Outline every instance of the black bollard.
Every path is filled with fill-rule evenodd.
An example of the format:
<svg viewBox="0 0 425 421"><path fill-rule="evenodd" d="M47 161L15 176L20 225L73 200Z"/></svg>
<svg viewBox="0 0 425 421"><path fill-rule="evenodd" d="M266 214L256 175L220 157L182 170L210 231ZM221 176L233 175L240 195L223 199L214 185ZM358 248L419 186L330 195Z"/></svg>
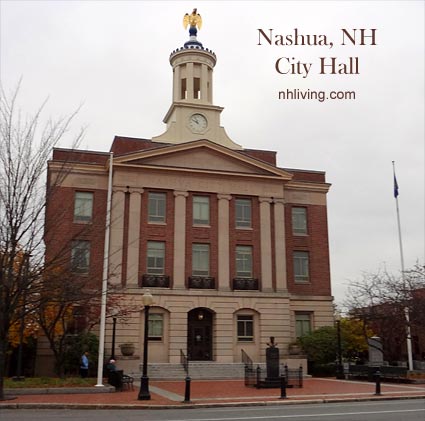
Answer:
<svg viewBox="0 0 425 421"><path fill-rule="evenodd" d="M280 378L280 384L281 394L280 399L285 399L287 398L286 391L286 379L284 375L281 375Z"/></svg>
<svg viewBox="0 0 425 421"><path fill-rule="evenodd" d="M259 365L258 364L256 371L256 388L260 388L261 384L260 386L261 380L261 369Z"/></svg>
<svg viewBox="0 0 425 421"><path fill-rule="evenodd" d="M189 401L190 403L190 387L191 379L188 375L185 379L185 393L184 402L188 403Z"/></svg>
<svg viewBox="0 0 425 421"><path fill-rule="evenodd" d="M377 372L376 370L375 377L376 384L375 387L375 395L381 395L381 374L379 370Z"/></svg>

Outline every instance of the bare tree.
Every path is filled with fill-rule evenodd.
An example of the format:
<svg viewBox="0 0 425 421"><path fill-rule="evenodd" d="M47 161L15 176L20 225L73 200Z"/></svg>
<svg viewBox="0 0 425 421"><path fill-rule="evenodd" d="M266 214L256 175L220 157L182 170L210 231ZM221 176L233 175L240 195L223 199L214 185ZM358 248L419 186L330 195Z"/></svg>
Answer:
<svg viewBox="0 0 425 421"><path fill-rule="evenodd" d="M46 102L44 102L32 116L23 117L17 105L19 85L10 96L5 95L4 89L0 89L1 100L0 105L0 275L0 400L4 398L4 389L5 361L10 327L29 312L33 312L46 297L46 283L42 281L44 273L49 269L44 262L44 216L46 201L56 186L61 181L60 177L46 188L46 163L50 156L53 148L65 135L78 111L54 121L49 120L42 125L42 113ZM84 133L84 128L73 137L73 148L78 144ZM65 170L61 177L66 177Z"/></svg>
<svg viewBox="0 0 425 421"><path fill-rule="evenodd" d="M412 332L416 332L415 337L420 336L425 324L425 266L417 264L412 269L405 271L404 276L395 276L384 270L377 273L365 273L361 281L350 281L347 297L344 304L350 314L363 322L365 326L372 329L383 341L385 358L391 361L399 360L406 352L406 329L407 325L405 313L408 309L410 318L409 324Z"/></svg>

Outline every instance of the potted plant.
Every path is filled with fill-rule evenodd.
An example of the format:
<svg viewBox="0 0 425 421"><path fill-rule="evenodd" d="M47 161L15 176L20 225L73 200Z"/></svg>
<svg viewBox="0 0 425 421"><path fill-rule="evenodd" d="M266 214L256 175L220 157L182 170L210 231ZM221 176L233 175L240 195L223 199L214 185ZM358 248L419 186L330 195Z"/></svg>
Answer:
<svg viewBox="0 0 425 421"><path fill-rule="evenodd" d="M289 355L299 355L302 353L302 349L300 344L298 341L294 341L294 342L289 343L288 347L288 351Z"/></svg>
<svg viewBox="0 0 425 421"><path fill-rule="evenodd" d="M119 346L122 354L124 356L131 356L134 354L135 350L135 345L132 343L124 343Z"/></svg>

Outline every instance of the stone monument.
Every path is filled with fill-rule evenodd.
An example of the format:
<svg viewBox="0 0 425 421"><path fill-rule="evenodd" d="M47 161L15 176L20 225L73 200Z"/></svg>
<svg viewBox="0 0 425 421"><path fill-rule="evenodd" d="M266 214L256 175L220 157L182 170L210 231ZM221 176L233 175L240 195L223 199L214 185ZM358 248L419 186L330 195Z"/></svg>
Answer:
<svg viewBox="0 0 425 421"><path fill-rule="evenodd" d="M383 349L382 342L381 338L377 337L378 336L374 336L370 338L368 338L368 343L369 360L368 365L373 366L381 366L383 363Z"/></svg>
<svg viewBox="0 0 425 421"><path fill-rule="evenodd" d="M266 344L269 346L266 350L266 367L267 375L263 387L280 387L279 356L279 349L274 341L275 337L270 337L270 342Z"/></svg>

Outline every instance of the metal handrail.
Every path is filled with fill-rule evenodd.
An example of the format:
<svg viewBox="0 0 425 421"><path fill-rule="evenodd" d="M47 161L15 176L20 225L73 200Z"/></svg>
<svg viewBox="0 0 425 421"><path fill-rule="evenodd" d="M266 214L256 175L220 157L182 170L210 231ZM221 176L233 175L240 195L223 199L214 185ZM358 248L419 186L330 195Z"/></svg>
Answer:
<svg viewBox="0 0 425 421"><path fill-rule="evenodd" d="M182 349L180 349L180 360L181 364L182 364L187 376L189 375L189 361L188 357L187 357Z"/></svg>
<svg viewBox="0 0 425 421"><path fill-rule="evenodd" d="M242 361L245 365L245 367L252 368L253 366L253 362L252 360L246 352L242 349L241 350L241 355Z"/></svg>

